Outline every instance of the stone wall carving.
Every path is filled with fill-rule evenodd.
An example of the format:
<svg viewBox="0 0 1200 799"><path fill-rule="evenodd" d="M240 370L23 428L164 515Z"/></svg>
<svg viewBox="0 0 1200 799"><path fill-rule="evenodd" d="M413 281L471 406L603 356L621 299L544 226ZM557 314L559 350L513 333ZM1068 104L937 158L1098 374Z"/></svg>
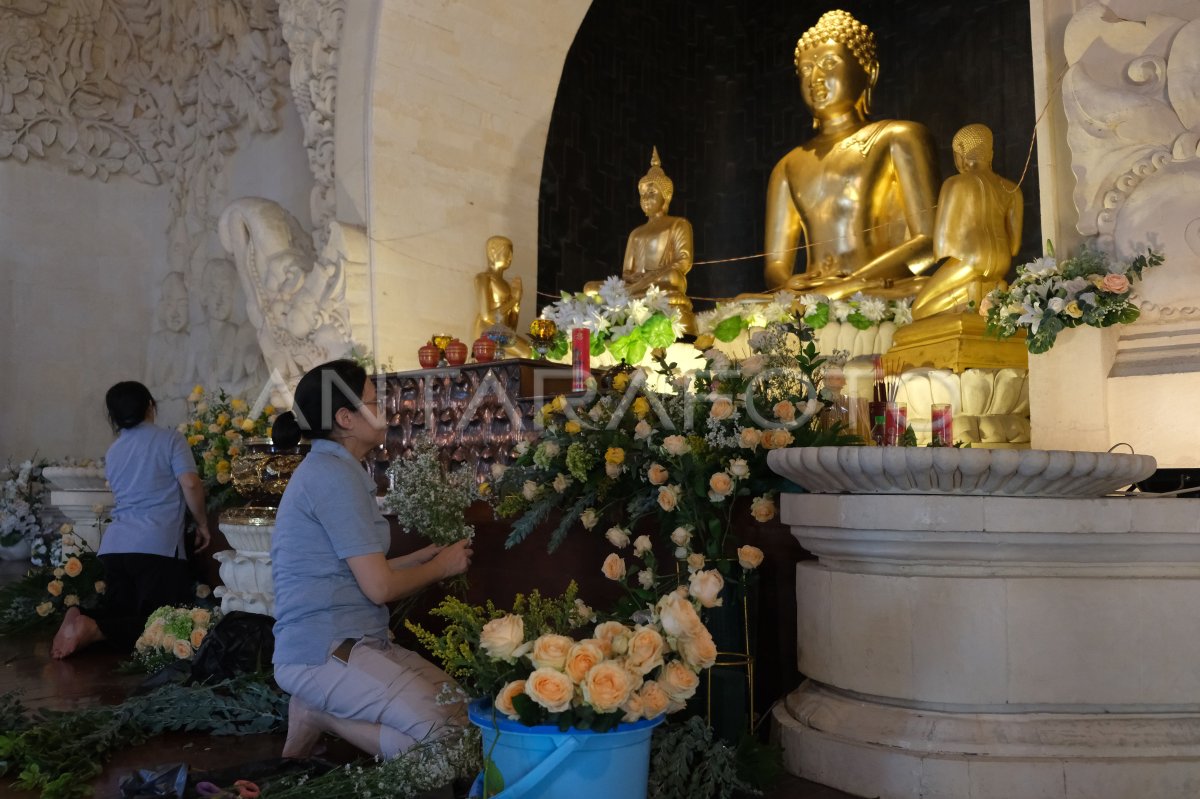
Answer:
<svg viewBox="0 0 1200 799"><path fill-rule="evenodd" d="M1136 4L1093 3L1076 13L1066 30L1065 49L1069 67L1062 84L1072 168L1076 181L1074 196L1080 233L1098 236L1101 246L1125 258L1149 245L1165 253L1169 262L1140 286L1144 322L1166 322L1197 318L1195 307L1200 304L1200 207L1184 199L1200 195L1200 18L1200 3L1193 14L1187 14L1185 5L1169 0L1151 0Z"/></svg>
<svg viewBox="0 0 1200 799"><path fill-rule="evenodd" d="M310 237L293 216L272 200L250 197L236 200L221 214L218 231L222 245L233 255L246 297L246 307L278 396L284 385L292 385L305 371L323 362L346 354L351 349L351 327L346 305L346 270L338 263L327 264L315 258Z"/></svg>
<svg viewBox="0 0 1200 799"><path fill-rule="evenodd" d="M304 141L315 184L310 196L310 212L314 228L313 237L318 253L324 249L336 214L335 163L335 107L338 73L338 53L345 10L345 0L280 0L279 11L283 36L289 47L291 58L290 78L292 93L304 130Z"/></svg>

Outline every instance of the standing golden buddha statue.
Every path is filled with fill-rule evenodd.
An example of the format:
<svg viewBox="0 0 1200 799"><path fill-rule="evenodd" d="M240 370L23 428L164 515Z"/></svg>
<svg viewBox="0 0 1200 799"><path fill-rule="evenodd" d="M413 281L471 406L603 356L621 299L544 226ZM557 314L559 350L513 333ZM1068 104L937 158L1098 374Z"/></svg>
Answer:
<svg viewBox="0 0 1200 799"><path fill-rule="evenodd" d="M510 334L509 343L504 346L507 353L519 357L530 357L532 349L528 341L517 333L523 289L521 277L514 277L510 280L504 277L504 272L511 266L513 255L512 240L499 235L488 238L485 248L488 264L487 270L475 275L474 282L478 311L475 319L473 335L477 339L488 329L497 326L503 327Z"/></svg>
<svg viewBox="0 0 1200 799"><path fill-rule="evenodd" d="M992 172L993 138L990 129L981 124L971 124L959 130L952 142L955 164L960 174L948 178L940 191L934 236L934 251L941 264L916 297L912 309L914 321L943 312L964 309L971 300L978 306L982 299L1007 272L1013 257L1020 249L1023 217L1023 197L1018 185Z"/></svg>
<svg viewBox="0 0 1200 799"><path fill-rule="evenodd" d="M650 170L638 181L640 205L648 221L634 229L628 237L622 271L622 278L631 297L642 297L652 286L664 292L671 306L680 312L682 324L687 332L695 333L695 324L691 303L686 294L686 276L693 264L693 234L691 224L684 218L667 215L674 188L673 183L661 168L661 162L655 146L652 151ZM584 293L597 294L603 281L586 283Z"/></svg>
<svg viewBox="0 0 1200 799"><path fill-rule="evenodd" d="M871 93L879 74L874 33L849 13L839 10L825 13L797 42L794 59L803 100L813 116L816 135L784 156L771 172L766 200L765 281L769 290L818 291L831 297L892 286L894 281L910 278L931 265L935 199L939 181L935 148L929 131L919 123L899 120L868 121ZM805 271L794 275L797 249L807 248Z"/></svg>

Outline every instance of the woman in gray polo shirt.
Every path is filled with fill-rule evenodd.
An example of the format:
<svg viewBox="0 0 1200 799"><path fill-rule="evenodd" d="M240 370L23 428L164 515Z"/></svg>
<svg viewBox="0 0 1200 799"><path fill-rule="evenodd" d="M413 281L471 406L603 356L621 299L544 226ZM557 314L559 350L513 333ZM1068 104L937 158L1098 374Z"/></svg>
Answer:
<svg viewBox="0 0 1200 799"><path fill-rule="evenodd" d="M308 756L322 732L332 732L369 753L391 758L446 724L459 724L464 717L460 705L438 705L437 694L451 679L437 667L412 652L389 642L387 604L468 569L472 549L466 541L447 547L431 546L405 557L388 559L390 528L377 507L375 482L361 461L385 440L386 426L375 385L354 361L340 360L318 366L301 378L295 393L293 418L312 448L293 475L280 502L271 549L275 596L275 678L291 696L288 734L283 753L286 758ZM287 413L275 425L294 423Z"/></svg>

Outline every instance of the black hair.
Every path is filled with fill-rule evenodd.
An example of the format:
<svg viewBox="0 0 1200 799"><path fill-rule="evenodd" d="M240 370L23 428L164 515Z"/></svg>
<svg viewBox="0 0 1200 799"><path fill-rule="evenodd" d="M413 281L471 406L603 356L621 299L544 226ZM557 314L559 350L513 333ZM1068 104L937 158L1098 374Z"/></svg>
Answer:
<svg viewBox="0 0 1200 799"><path fill-rule="evenodd" d="M277 416L271 427L271 436L273 445L278 448L289 449L296 447L302 438L302 431L292 411L287 411Z"/></svg>
<svg viewBox="0 0 1200 799"><path fill-rule="evenodd" d="M362 396L367 380L367 374L364 368L354 361L343 359L322 364L307 372L300 380L294 393L293 412L295 420L304 437L311 439L329 439L336 428L334 419L338 411L345 408L355 412L362 404Z"/></svg>
<svg viewBox="0 0 1200 799"><path fill-rule="evenodd" d="M148 388L138 381L123 381L114 385L106 391L105 400L108 417L114 432L132 428L145 421L148 412L156 404Z"/></svg>

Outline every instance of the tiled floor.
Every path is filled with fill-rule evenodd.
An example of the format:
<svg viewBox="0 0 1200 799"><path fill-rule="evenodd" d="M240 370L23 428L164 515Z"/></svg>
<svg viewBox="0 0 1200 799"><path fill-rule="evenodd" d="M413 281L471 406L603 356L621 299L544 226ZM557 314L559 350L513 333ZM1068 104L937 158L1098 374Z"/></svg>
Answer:
<svg viewBox="0 0 1200 799"><path fill-rule="evenodd" d="M0 638L0 694L18 689L26 706L65 709L93 704L120 702L141 679L139 675L118 674L114 668L121 658L109 653L88 652L64 661L56 661L49 657L49 634L17 639ZM184 761L193 769L213 769L278 757L283 741L283 735L263 735L240 737L219 737L200 734L177 733L165 735L124 751L112 759L93 786L96 799L119 796L118 784L121 778L139 769ZM851 799L848 794L788 776L766 795L766 799ZM5 778L0 778L0 797L15 799L33 799L35 794L13 790ZM351 750L339 743L333 743L325 756L331 759L350 756ZM19 568L0 562L0 583L20 575Z"/></svg>

